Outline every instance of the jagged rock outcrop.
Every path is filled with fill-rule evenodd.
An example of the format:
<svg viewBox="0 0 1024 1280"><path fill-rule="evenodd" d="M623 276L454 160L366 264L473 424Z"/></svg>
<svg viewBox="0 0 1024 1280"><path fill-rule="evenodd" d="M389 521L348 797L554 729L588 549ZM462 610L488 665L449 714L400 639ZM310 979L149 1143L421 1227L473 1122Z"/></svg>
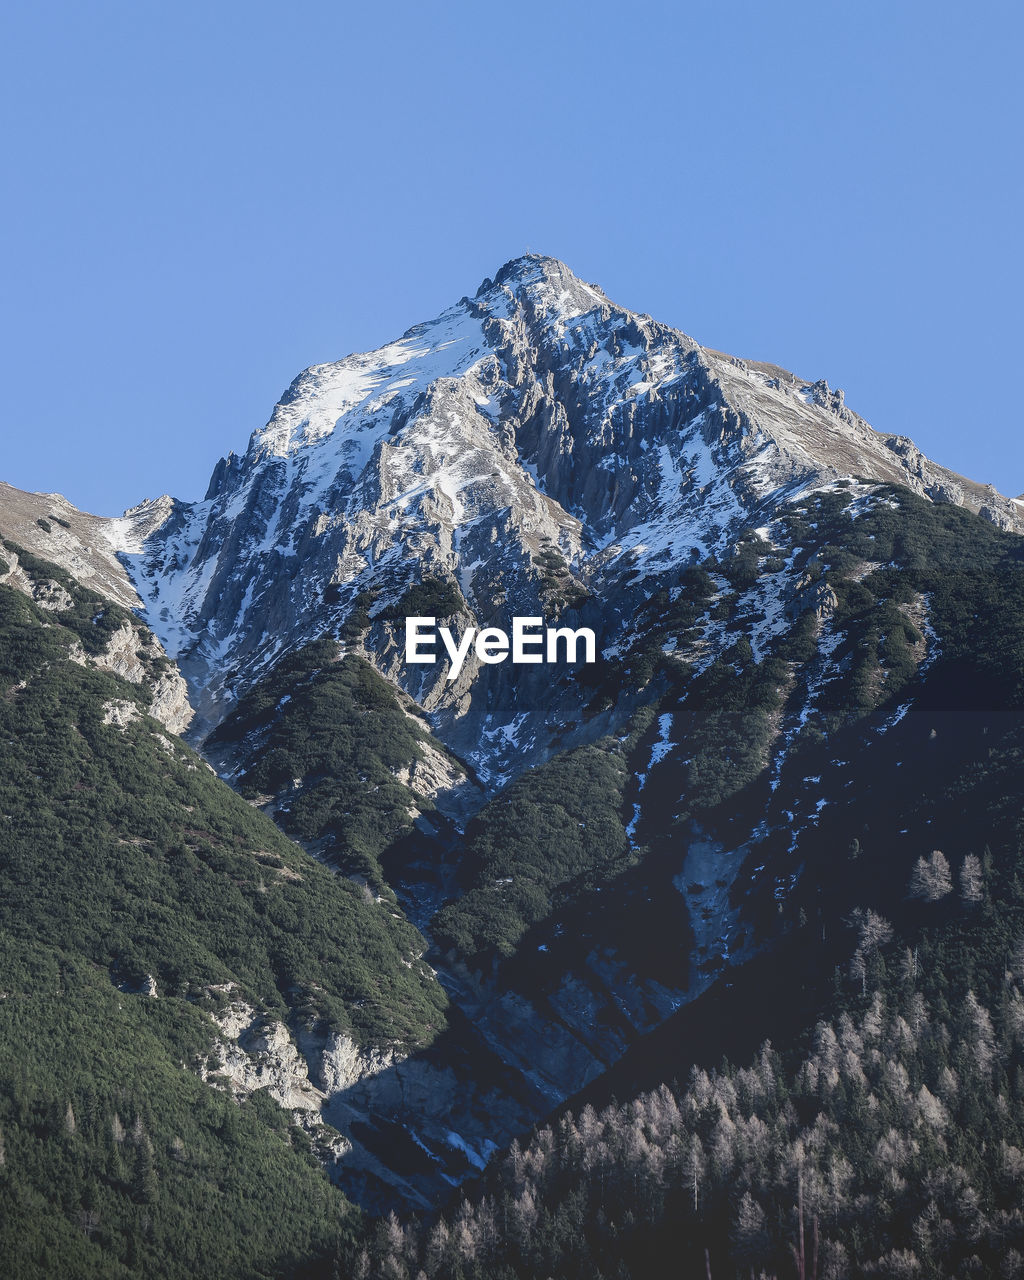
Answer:
<svg viewBox="0 0 1024 1280"><path fill-rule="evenodd" d="M124 729L139 717L139 710L136 704L125 700L113 699L104 704L103 723Z"/></svg>
<svg viewBox="0 0 1024 1280"><path fill-rule="evenodd" d="M64 611L72 607L73 602L69 593L58 582L51 580L33 582L30 593L34 601L41 607L54 612Z"/></svg>
<svg viewBox="0 0 1024 1280"><path fill-rule="evenodd" d="M333 1033L320 1051L317 1072L317 1083L326 1095L333 1095L348 1089L365 1078L375 1076L392 1067L405 1056L392 1049L373 1048L361 1049L350 1036L343 1033Z"/></svg>
<svg viewBox="0 0 1024 1280"><path fill-rule="evenodd" d="M396 772L396 780L408 786L417 796L448 813L478 806L482 798L479 788L466 775L456 762L427 740L420 743L421 756Z"/></svg>
<svg viewBox="0 0 1024 1280"><path fill-rule="evenodd" d="M212 1074L225 1078L233 1093L243 1097L262 1087L282 1106L290 1110L319 1111L323 1101L322 1095L309 1081L307 1066L283 1023L265 1017L243 1000L236 999L213 1016L220 1035L211 1048L212 1070L209 1062L204 1065L202 1074L206 1079Z"/></svg>
<svg viewBox="0 0 1024 1280"><path fill-rule="evenodd" d="M189 702L187 685L177 668L167 659L161 647L146 629L126 621L122 626L112 633L105 649L91 659L92 664L102 670L108 670L133 684L147 684L151 693L150 714L174 733L182 734L191 722L194 712Z"/></svg>

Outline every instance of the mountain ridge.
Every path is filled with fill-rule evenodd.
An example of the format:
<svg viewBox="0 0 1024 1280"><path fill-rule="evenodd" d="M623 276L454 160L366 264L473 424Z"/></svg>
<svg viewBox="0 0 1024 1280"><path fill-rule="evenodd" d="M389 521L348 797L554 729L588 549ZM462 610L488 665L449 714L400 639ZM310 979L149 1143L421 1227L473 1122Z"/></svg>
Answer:
<svg viewBox="0 0 1024 1280"><path fill-rule="evenodd" d="M443 667L406 667L399 637L388 623L408 589L427 578L456 590L463 624L506 626L513 613L595 626L606 656L629 652L631 618L676 566L734 551L740 533L767 528L786 501L848 479L864 486L897 482L936 501L966 506L1002 528L1024 530L1024 505L930 462L908 437L875 432L824 379L810 383L776 366L726 356L647 316L618 306L555 259L529 255L507 262L478 292L374 351L311 367L298 375L244 452L218 461L202 503L149 499L109 522L88 517L88 551L127 602L142 602L145 618L187 678L196 711L195 736L211 730L284 653L343 630L365 612L369 626L353 641L384 676L424 707L443 741L494 786L551 754L560 725L575 723L578 698L535 672L484 667L472 656L458 680L447 683ZM12 533L42 555L70 555L28 515ZM607 716L569 731L580 744L617 727Z"/></svg>
<svg viewBox="0 0 1024 1280"><path fill-rule="evenodd" d="M414 583L429 575L459 588L468 625L502 625L511 614L573 617L599 626L605 651L623 648L631 616L661 575L676 565L725 551L743 529L765 527L783 502L846 477L907 485L933 499L965 505L1002 527L1024 527L1019 506L928 461L907 437L878 434L846 406L841 392L705 350L684 334L614 304L559 262L533 255L507 264L475 294L379 350L306 370L297 377L244 453L218 462L205 501L189 505L165 498L139 506L109 526L153 627L190 681L201 722L211 728L282 652L339 630L368 593L371 630L362 647L380 671L427 709L446 744L497 780L550 753L555 724L572 720L571 700L556 704L545 724L529 713L516 742L487 761L480 736L515 717L511 678L471 659L460 679L448 685L441 670L405 667L397 639L380 621ZM535 676L517 671L520 703L552 695Z"/></svg>

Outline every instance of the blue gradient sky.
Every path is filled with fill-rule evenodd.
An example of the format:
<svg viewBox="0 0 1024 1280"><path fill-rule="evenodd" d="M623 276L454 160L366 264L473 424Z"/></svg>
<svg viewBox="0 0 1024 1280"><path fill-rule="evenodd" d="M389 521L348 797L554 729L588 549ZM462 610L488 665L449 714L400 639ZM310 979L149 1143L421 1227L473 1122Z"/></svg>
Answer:
<svg viewBox="0 0 1024 1280"><path fill-rule="evenodd" d="M609 2L356 6L321 2L34 3L5 6L2 23L6 198L0 204L7 257L0 351L5 398L0 477L23 488L63 491L75 504L106 514L163 491L198 499L218 456L244 445L300 368L377 345L444 308L527 247L560 257L617 301L680 327L702 343L827 379L877 428L910 434L933 459L1014 495L1024 490L1021 414L1021 8L1005 4L649 3L634 15Z"/></svg>

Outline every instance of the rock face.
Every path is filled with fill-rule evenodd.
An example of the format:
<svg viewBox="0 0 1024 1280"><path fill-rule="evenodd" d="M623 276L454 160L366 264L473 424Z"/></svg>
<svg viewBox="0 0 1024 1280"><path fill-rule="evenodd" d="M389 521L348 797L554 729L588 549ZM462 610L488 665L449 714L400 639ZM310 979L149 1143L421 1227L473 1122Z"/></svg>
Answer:
<svg viewBox="0 0 1024 1280"><path fill-rule="evenodd" d="M447 813L468 812L479 806L482 799L480 789L473 784L451 759L427 741L421 744L421 757L397 772L396 778L424 800L435 805Z"/></svg>
<svg viewBox="0 0 1024 1280"><path fill-rule="evenodd" d="M123 729L139 717L138 707L134 703L123 700L113 699L104 704L103 723Z"/></svg>
<svg viewBox="0 0 1024 1280"><path fill-rule="evenodd" d="M109 519L80 511L59 494L27 493L0 481L0 534L38 556L62 566L86 587L127 608L137 608L141 602L123 566L117 557L116 527Z"/></svg>
<svg viewBox="0 0 1024 1280"><path fill-rule="evenodd" d="M335 1032L325 1037L302 1027L294 1035L284 1023L265 1015L229 989L230 1001L212 1016L218 1035L200 1069L201 1078L241 1099L263 1088L312 1137L315 1149L333 1176L366 1204L380 1207L398 1202L427 1209L434 1201L440 1176L431 1158L426 1169L397 1171L377 1145L411 1140L402 1125L381 1117L414 1114L427 1139L445 1149L445 1138L453 1139L447 1124L461 1118L455 1077L451 1070L424 1062L410 1061L392 1047L359 1046L347 1034ZM467 1146L448 1152L464 1164ZM516 1112L518 1123L528 1123L529 1112Z"/></svg>
<svg viewBox="0 0 1024 1280"><path fill-rule="evenodd" d="M149 713L173 733L184 733L195 714L189 702L187 686L179 670L167 657L159 643L144 625L126 616L124 622L110 633L106 645L100 652L89 654L76 642L70 654L74 661L117 675L132 684L145 685L149 690L151 698ZM0 581L21 590L32 598L35 604L57 615L73 607L74 602L68 590L57 581L26 572L16 552L5 547L2 554L8 568L0 574ZM123 727L135 717L124 712L112 712L107 722Z"/></svg>
<svg viewBox="0 0 1024 1280"><path fill-rule="evenodd" d="M174 733L183 734L195 715L189 702L186 683L177 668L167 660L160 645L142 627L127 622L112 634L105 650L91 659L92 665L111 672L134 684L148 684L151 694L150 714ZM154 676L154 663L160 673Z"/></svg>
<svg viewBox="0 0 1024 1280"><path fill-rule="evenodd" d="M682 333L615 305L555 260L530 255L509 263L473 297L375 352L308 369L296 379L244 455L219 462L204 502L148 501L108 526L111 550L120 550L153 628L182 667L204 724L211 725L283 651L340 627L359 601L372 600L364 648L372 661L430 712L436 732L492 786L549 754L557 733L563 746L608 731L609 724L577 725L573 694L553 687L547 668L484 666L471 657L457 681L445 681L446 664L412 668L403 661L402 638L385 615L412 583L430 577L459 587L461 625L505 625L517 614L594 626L604 647L614 649L626 631L643 582L676 563L726 549L742 529L764 525L782 501L847 476L903 484L938 501L961 503L1006 528L1024 528L1022 506L930 463L907 438L875 433L825 381L807 382L773 366L745 362L701 347Z"/></svg>
<svg viewBox="0 0 1024 1280"><path fill-rule="evenodd" d="M290 1110L319 1111L323 1100L322 1094L310 1083L307 1066L283 1024L260 1015L255 1008L237 998L213 1017L221 1036L214 1043L212 1056L216 1063L212 1073L209 1062L203 1070L204 1079L211 1074L223 1077L234 1094L243 1097L263 1087L283 1107Z"/></svg>

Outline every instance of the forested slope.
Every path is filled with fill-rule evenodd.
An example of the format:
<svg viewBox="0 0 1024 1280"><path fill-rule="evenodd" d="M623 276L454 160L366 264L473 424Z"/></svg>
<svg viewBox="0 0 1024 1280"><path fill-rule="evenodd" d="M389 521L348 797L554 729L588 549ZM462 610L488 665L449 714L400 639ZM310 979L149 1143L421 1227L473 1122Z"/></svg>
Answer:
<svg viewBox="0 0 1024 1280"><path fill-rule="evenodd" d="M0 581L0 862L5 890L0 898L0 1131L0 1253L9 1275L267 1275L284 1273L332 1250L359 1218L327 1178L333 1137L310 1105L304 1129L255 1081L232 1098L214 1016L233 1005L324 1042L332 1035L404 1052L430 1042L444 1024L446 997L417 958L425 944L394 908L315 862L223 783L191 749L147 715L148 689L88 664L117 622L116 609L66 575L9 545L0 570L28 575L46 606Z"/></svg>

